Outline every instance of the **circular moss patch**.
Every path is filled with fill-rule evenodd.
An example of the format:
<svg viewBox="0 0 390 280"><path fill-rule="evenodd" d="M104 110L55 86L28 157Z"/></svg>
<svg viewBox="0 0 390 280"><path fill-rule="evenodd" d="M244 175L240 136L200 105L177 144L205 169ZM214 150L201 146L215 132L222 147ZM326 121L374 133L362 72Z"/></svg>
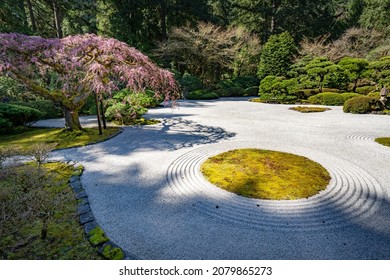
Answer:
<svg viewBox="0 0 390 280"><path fill-rule="evenodd" d="M291 200L310 197L325 189L329 183L330 179L329 173L319 164L304 157L291 154L273 151L256 149L237 149L214 156L206 160L201 166L201 171L206 178L212 183L217 186L228 191L247 197L274 200Z"/></svg>

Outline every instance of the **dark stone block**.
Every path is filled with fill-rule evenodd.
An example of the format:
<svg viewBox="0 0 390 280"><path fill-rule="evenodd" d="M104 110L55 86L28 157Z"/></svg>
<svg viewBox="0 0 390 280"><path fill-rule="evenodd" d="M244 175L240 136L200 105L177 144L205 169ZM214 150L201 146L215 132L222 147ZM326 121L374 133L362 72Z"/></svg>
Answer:
<svg viewBox="0 0 390 280"><path fill-rule="evenodd" d="M85 191L80 191L82 192L79 192L75 194L75 198L78 200L84 198L88 198L88 197Z"/></svg>
<svg viewBox="0 0 390 280"><path fill-rule="evenodd" d="M71 183L78 181L80 181L80 177L77 175L75 175L71 177L69 181Z"/></svg>
<svg viewBox="0 0 390 280"><path fill-rule="evenodd" d="M93 215L91 211L89 212L88 212L79 216L80 220L80 222L82 225L93 221L95 220Z"/></svg>
<svg viewBox="0 0 390 280"><path fill-rule="evenodd" d="M84 230L88 237L89 235L90 237L90 232L99 225L94 221L84 224Z"/></svg>
<svg viewBox="0 0 390 280"><path fill-rule="evenodd" d="M70 185L72 189L76 192L79 192L83 190L81 182L79 180L75 180L77 181L70 182Z"/></svg>
<svg viewBox="0 0 390 280"><path fill-rule="evenodd" d="M85 197L80 199L78 205L80 206L78 207L88 204L90 204L89 201L88 197Z"/></svg>
<svg viewBox="0 0 390 280"><path fill-rule="evenodd" d="M81 215L91 211L90 205L88 204L82 204L84 205L80 205L78 208L78 215Z"/></svg>

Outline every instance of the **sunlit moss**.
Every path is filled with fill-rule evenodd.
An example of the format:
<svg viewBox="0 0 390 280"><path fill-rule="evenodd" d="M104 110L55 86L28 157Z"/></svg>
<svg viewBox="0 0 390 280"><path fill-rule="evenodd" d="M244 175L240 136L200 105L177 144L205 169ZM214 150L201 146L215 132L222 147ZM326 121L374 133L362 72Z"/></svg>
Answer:
<svg viewBox="0 0 390 280"><path fill-rule="evenodd" d="M376 142L385 146L386 146L390 147L390 137L385 137L381 138L376 138L375 140Z"/></svg>
<svg viewBox="0 0 390 280"><path fill-rule="evenodd" d="M107 129L103 129L103 135L99 135L99 132L97 128L85 128L81 131L72 132L64 129L52 128L33 128L25 129L15 134L2 136L0 142L0 147L9 146L13 146L19 149L24 150L28 149L31 145L39 143L45 143L56 144L56 149L81 146L102 141L108 138L119 131L120 128L114 127L108 127Z"/></svg>
<svg viewBox="0 0 390 280"><path fill-rule="evenodd" d="M330 175L321 165L304 157L291 154L272 151L255 149L240 149L226 152L212 157L206 160L201 166L201 170L204 175L210 182L223 189L247 197L274 200L291 200L313 196L326 188L330 180Z"/></svg>
<svg viewBox="0 0 390 280"><path fill-rule="evenodd" d="M74 167L64 163L57 162L55 163L46 163L41 166L54 178L55 185L46 186L45 191L48 196L53 198L53 201L56 205L53 217L48 224L48 237L45 241L40 238L40 234L42 226L42 222L38 217L26 219L15 219L11 222L2 224L4 236L0 234L0 251L3 259L9 259L80 259L84 260L89 259L102 259L93 246L88 242L83 229L80 225L77 216L77 206L73 192L68 185L68 181L75 171ZM0 192L4 192L9 191L10 195L9 199L9 203L15 207L15 211L19 211L16 201L15 193L20 193L20 186L16 186L13 182L15 176L10 176L3 178L0 182ZM21 171L24 166L19 166L10 171L16 174ZM20 216L16 212L15 216Z"/></svg>

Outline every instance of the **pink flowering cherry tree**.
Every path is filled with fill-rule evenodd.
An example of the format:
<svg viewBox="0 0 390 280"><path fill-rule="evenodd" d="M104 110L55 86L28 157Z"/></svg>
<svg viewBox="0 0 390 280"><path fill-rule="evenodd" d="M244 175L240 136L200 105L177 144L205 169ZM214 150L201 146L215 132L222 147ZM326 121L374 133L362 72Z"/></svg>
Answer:
<svg viewBox="0 0 390 280"><path fill-rule="evenodd" d="M60 104L64 112L65 118L65 126L70 130L80 130L79 112L89 95L96 94L100 99L104 95L126 87L132 90L142 92L146 89L153 90L157 96L164 96L165 101L175 100L179 96L177 84L172 73L157 66L146 56L134 48L120 41L91 34L69 36L62 39L49 39L19 34L0 34L0 75L7 75L23 84L37 94Z"/></svg>

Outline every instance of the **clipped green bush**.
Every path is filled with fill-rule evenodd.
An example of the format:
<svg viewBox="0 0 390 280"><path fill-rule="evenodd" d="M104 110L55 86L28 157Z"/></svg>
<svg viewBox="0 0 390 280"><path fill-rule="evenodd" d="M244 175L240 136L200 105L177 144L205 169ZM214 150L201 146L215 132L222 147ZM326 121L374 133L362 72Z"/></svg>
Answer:
<svg viewBox="0 0 390 280"><path fill-rule="evenodd" d="M244 94L244 89L240 87L230 87L232 88L227 88L223 93L223 97L242 97Z"/></svg>
<svg viewBox="0 0 390 280"><path fill-rule="evenodd" d="M138 119L144 114L147 112L147 109L141 106L136 105L134 106L128 103L127 103L118 102L113 104L106 109L105 115L108 121L111 121L117 124L122 125L126 125L131 124L135 121L134 120Z"/></svg>
<svg viewBox="0 0 390 280"><path fill-rule="evenodd" d="M188 93L194 91L198 89L203 89L204 86L202 82L197 76L190 74L186 72L187 73L184 73L182 77L178 77L177 80L181 87L184 92Z"/></svg>
<svg viewBox="0 0 390 280"><path fill-rule="evenodd" d="M197 90L192 92L187 95L187 99L192 100L204 100L213 99L217 99L219 98L218 94L213 92L209 92L205 90Z"/></svg>
<svg viewBox="0 0 390 280"><path fill-rule="evenodd" d="M18 102L12 102L11 104L19 105L36 109L40 111L44 114L42 118L45 119L58 118L63 116L61 108L55 105L52 101L48 100L36 100L38 101Z"/></svg>
<svg viewBox="0 0 390 280"><path fill-rule="evenodd" d="M250 76L241 76L243 77L238 77L233 79L232 81L236 87L237 86L243 88L248 88L256 86L258 86L260 81L256 77Z"/></svg>
<svg viewBox="0 0 390 280"><path fill-rule="evenodd" d="M323 105L332 106L340 106L344 105L345 101L352 98L356 97L361 96L361 95L354 93L342 93L342 94L331 92L323 92L308 98L308 102L311 104Z"/></svg>
<svg viewBox="0 0 390 280"><path fill-rule="evenodd" d="M12 122L8 119L3 116L4 115L0 113L0 130L4 129L8 129L12 127Z"/></svg>
<svg viewBox="0 0 390 280"><path fill-rule="evenodd" d="M244 91L243 95L246 96L257 96L259 91L259 87L257 86L251 86L253 87L246 88Z"/></svg>
<svg viewBox="0 0 390 280"><path fill-rule="evenodd" d="M10 104L6 103L0 103L0 113L3 119L3 125L8 123L8 122L12 124L12 126L16 126L29 125L35 122L43 117L44 113L36 109L19 105Z"/></svg>
<svg viewBox="0 0 390 280"><path fill-rule="evenodd" d="M359 96L350 99L346 101L343 107L343 111L346 113L360 114L364 114L372 112L376 102L378 101L373 98L365 96Z"/></svg>
<svg viewBox="0 0 390 280"><path fill-rule="evenodd" d="M295 103L298 98L297 93L299 90L299 81L295 78L290 79L286 79L282 77L270 76L265 77L260 83L259 90L259 95L260 99L265 100L263 101L269 103L286 104L290 104Z"/></svg>
<svg viewBox="0 0 390 280"><path fill-rule="evenodd" d="M366 95L374 91L375 91L376 87L374 86L361 86L363 87L358 87L356 88L356 92L360 94Z"/></svg>

